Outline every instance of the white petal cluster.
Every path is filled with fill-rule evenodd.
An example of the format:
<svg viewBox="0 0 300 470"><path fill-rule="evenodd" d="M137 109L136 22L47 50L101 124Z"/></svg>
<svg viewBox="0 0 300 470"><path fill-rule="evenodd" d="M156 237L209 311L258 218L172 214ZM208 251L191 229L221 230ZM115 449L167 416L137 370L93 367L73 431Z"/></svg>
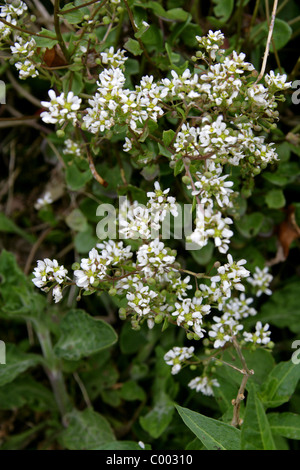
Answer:
<svg viewBox="0 0 300 470"><path fill-rule="evenodd" d="M209 31L206 37L195 36L200 46L205 49L205 50L211 59L214 60L216 59L216 53L218 52L222 53L223 50L221 49L220 48L223 43L225 39L225 36L219 31L214 32L210 30Z"/></svg>
<svg viewBox="0 0 300 470"><path fill-rule="evenodd" d="M156 181L154 184L154 192L148 192L147 196L149 200L147 205L151 211L151 213L155 223L158 223L163 221L168 213L171 213L174 217L178 217L178 210L175 198L171 196L167 196L170 190L170 188L163 190L161 188L159 182Z"/></svg>
<svg viewBox="0 0 300 470"><path fill-rule="evenodd" d="M222 317L214 316L213 319L215 323L211 326L211 330L207 334L213 339L214 343L214 348L217 349L222 348L226 343L231 341L233 336L237 335L239 331L243 329L243 325L239 324L230 314L226 313L221 316Z"/></svg>
<svg viewBox="0 0 300 470"><path fill-rule="evenodd" d="M137 254L137 264L142 267L142 271L145 277L146 278L154 276L157 274L160 275L165 273L169 271L171 266L176 260L175 256L171 254L171 250L166 248L163 242L162 243L159 239L155 239L148 244L144 244L138 249ZM172 272L175 269L171 268Z"/></svg>
<svg viewBox="0 0 300 470"><path fill-rule="evenodd" d="M245 332L243 333L244 339L247 342L252 342L250 343L265 345L269 343L271 339L270 337L271 333L269 330L269 324L262 325L262 324L259 320L256 324L254 333Z"/></svg>
<svg viewBox="0 0 300 470"><path fill-rule="evenodd" d="M41 118L44 122L49 124L53 124L57 123L62 124L69 121L74 125L76 125L77 119L77 112L80 108L81 100L79 97L75 96L73 92L70 91L66 96L64 92L57 96L54 90L49 90L48 94L50 98L50 102L44 101L40 102L42 106L49 110L41 113Z"/></svg>
<svg viewBox="0 0 300 470"><path fill-rule="evenodd" d="M82 154L81 148L80 148L79 144L74 141L70 139L67 139L65 142L65 146L63 150L63 153L66 155L72 155L80 157Z"/></svg>
<svg viewBox="0 0 300 470"><path fill-rule="evenodd" d="M217 379L210 378L206 376L202 376L200 377L196 377L189 382L188 384L189 388L196 390L196 392L200 392L205 395L208 396L214 396L213 386L214 387L220 387L220 385Z"/></svg>
<svg viewBox="0 0 300 470"><path fill-rule="evenodd" d="M138 133L142 131L142 126L146 120L150 119L155 121L164 114L159 102L165 96L162 87L153 82L153 76L148 76L142 77L140 84L136 86L134 90L124 89L125 77L121 69L112 67L105 70L99 74L98 88L94 98L89 100L90 107L86 109L86 116L84 116L85 127L91 132L95 134L109 129L117 123L122 122L128 124L131 129ZM130 145L128 137L125 146L126 151Z"/></svg>
<svg viewBox="0 0 300 470"><path fill-rule="evenodd" d="M197 207L197 216L195 220L196 225L195 229L188 238L188 239L197 244L200 248L206 245L210 237L213 239L216 247L218 248L219 252L224 254L229 250L230 239L233 235L233 231L228 226L234 222L230 217L224 217L220 211L215 211L209 205L208 208L204 210L204 215L201 208Z"/></svg>
<svg viewBox="0 0 300 470"><path fill-rule="evenodd" d="M19 61L15 63L15 66L19 72L19 78L22 79L26 79L30 77L34 78L35 77L39 74L35 66L31 61L27 60L23 62Z"/></svg>
<svg viewBox="0 0 300 470"><path fill-rule="evenodd" d="M144 316L149 314L151 309L151 302L158 294L152 290L151 290L149 286L145 286L142 282L138 282L138 283L134 285L134 292L129 292L125 295L128 301L128 305L140 316Z"/></svg>
<svg viewBox="0 0 300 470"><path fill-rule="evenodd" d="M250 277L247 279L250 284L255 288L257 297L260 297L262 294L271 295L272 293L271 289L269 289L269 286L273 279L273 277L269 272L269 268L264 266L263 270L256 266L253 276L254 277Z"/></svg>
<svg viewBox="0 0 300 470"><path fill-rule="evenodd" d="M176 317L177 326L181 326L188 330L193 330L199 338L203 338L205 330L202 328L203 320L203 316L204 316L210 313L210 305L202 305L203 297L197 297L199 298L194 297L193 299L187 298L180 302L175 302L175 310L172 314L172 316Z"/></svg>
<svg viewBox="0 0 300 470"><path fill-rule="evenodd" d="M220 283L220 287L225 296L231 297L231 288L234 288L240 291L244 291L245 289L244 285L240 282L243 278L247 278L251 273L242 266L248 262L244 259L237 261L239 262L234 262L232 257L229 253L227 256L228 263L222 266L217 269L218 275L212 277L211 280L213 282Z"/></svg>
<svg viewBox="0 0 300 470"><path fill-rule="evenodd" d="M174 375L178 373L181 369L184 362L191 358L193 356L194 352L194 347L173 347L172 349L167 352L164 356L165 363L172 366L171 373Z"/></svg>
<svg viewBox="0 0 300 470"><path fill-rule="evenodd" d="M47 258L46 259L37 261L37 266L33 272L34 277L32 281L35 285L37 287L42 289L46 287L48 282L53 282L61 284L65 281L68 272L63 265L59 265L56 259L51 260Z"/></svg>
<svg viewBox="0 0 300 470"><path fill-rule="evenodd" d="M48 205L53 203L53 201L51 193L48 191L46 191L44 195L42 197L38 198L34 206L36 210L40 210L42 208L47 206Z"/></svg>
<svg viewBox="0 0 300 470"><path fill-rule="evenodd" d="M126 51L124 50L118 49L115 53L113 45L110 48L100 54L102 63L105 65L108 65L115 68L120 67L122 67L128 58L125 55Z"/></svg>
<svg viewBox="0 0 300 470"><path fill-rule="evenodd" d="M27 9L27 5L21 0L17 0L14 2L8 2L5 0L4 5L0 5L0 17L4 18L7 22L15 26L17 25L18 17L26 13ZM11 28L5 24L0 20L0 29L1 39L7 37L11 32Z"/></svg>
<svg viewBox="0 0 300 470"><path fill-rule="evenodd" d="M250 297L246 298L245 294L243 292L239 297L231 298L224 304L222 309L225 313L230 315L236 320L241 320L250 316L255 316L257 313L256 309L250 306L254 299Z"/></svg>

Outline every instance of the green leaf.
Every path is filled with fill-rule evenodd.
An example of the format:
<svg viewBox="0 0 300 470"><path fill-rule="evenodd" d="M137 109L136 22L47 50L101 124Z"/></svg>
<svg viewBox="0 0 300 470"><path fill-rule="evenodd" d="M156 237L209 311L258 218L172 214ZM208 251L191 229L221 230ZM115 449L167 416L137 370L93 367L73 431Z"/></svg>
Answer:
<svg viewBox="0 0 300 470"><path fill-rule="evenodd" d="M281 413L269 413L267 416L271 430L274 433L289 439L293 439L300 440L300 415L294 413L286 412Z"/></svg>
<svg viewBox="0 0 300 470"><path fill-rule="evenodd" d="M40 36L35 36L35 42L37 47L45 47L49 49L53 48L56 43L57 45L58 41L56 37L56 33L53 31L48 30L44 28L43 27L39 33L48 36L49 36L49 38L39 37Z"/></svg>
<svg viewBox="0 0 300 470"><path fill-rule="evenodd" d="M299 285L298 279L295 283L291 281L282 288L274 292L270 299L263 304L260 310L260 321L270 323L280 328L288 327L291 331L296 333L300 332L300 322Z"/></svg>
<svg viewBox="0 0 300 470"><path fill-rule="evenodd" d="M134 55L136 55L134 56L140 55L143 53L143 49L140 46L139 42L131 38L129 38L124 45L124 48Z"/></svg>
<svg viewBox="0 0 300 470"><path fill-rule="evenodd" d="M167 148L170 145L175 135L175 132L171 129L170 129L166 131L163 131L163 141Z"/></svg>
<svg viewBox="0 0 300 470"><path fill-rule="evenodd" d="M246 238L250 238L254 237L258 234L263 222L264 217L262 213L258 212L254 212L250 214L245 214L240 220L236 222L236 225L240 233Z"/></svg>
<svg viewBox="0 0 300 470"><path fill-rule="evenodd" d="M285 206L286 202L283 192L281 189L273 189L266 194L265 199L267 206L271 209L277 209L281 208Z"/></svg>
<svg viewBox="0 0 300 470"><path fill-rule="evenodd" d="M23 230L16 225L11 219L7 218L3 212L0 212L0 232L14 233L21 236L23 238L31 243L35 242L35 237L34 237Z"/></svg>
<svg viewBox="0 0 300 470"><path fill-rule="evenodd" d="M260 397L266 408L272 408L277 407L289 400L295 389L300 378L300 367L291 361L281 362L274 367L261 387Z"/></svg>
<svg viewBox="0 0 300 470"><path fill-rule="evenodd" d="M240 431L232 426L217 420L210 418L186 408L181 407L177 405L176 408L187 427L198 437L208 450L240 450Z"/></svg>
<svg viewBox="0 0 300 470"><path fill-rule="evenodd" d="M72 163L67 164L66 171L66 182L70 190L76 191L82 188L86 183L92 179L92 174L90 170L89 169L85 171L80 171L77 166L74 162L70 162Z"/></svg>
<svg viewBox="0 0 300 470"><path fill-rule="evenodd" d="M72 211L68 215L65 219L66 224L73 230L79 232L84 232L88 229L88 225L87 220L83 213L78 209L77 208Z"/></svg>
<svg viewBox="0 0 300 470"><path fill-rule="evenodd" d="M278 18L275 19L275 20L272 38L274 42L275 48L278 51L284 47L288 42L290 39L292 35L293 31L290 25L284 21ZM265 34L265 43L268 34L269 26L267 22L265 22L263 27ZM274 53L274 49L273 44L271 41L270 47L270 51Z"/></svg>
<svg viewBox="0 0 300 470"><path fill-rule="evenodd" d="M79 232L79 233L75 235L74 240L76 251L81 254L86 253L88 253L96 244L96 243L100 241L98 240L95 234L95 229L93 229L89 224L87 230L83 232Z"/></svg>
<svg viewBox="0 0 300 470"><path fill-rule="evenodd" d="M224 23L226 23L230 17L232 13L234 5L234 0L213 0L216 5L214 8L214 14Z"/></svg>
<svg viewBox="0 0 300 470"><path fill-rule="evenodd" d="M175 164L174 171L174 176L178 176L183 170L184 168L184 164L182 160L183 159L178 159Z"/></svg>
<svg viewBox="0 0 300 470"><path fill-rule="evenodd" d="M115 440L115 437L109 424L103 416L89 408L88 408L83 411L74 410L65 416L65 419L68 423L68 427L61 435L61 441L66 448L70 450L92 450L100 447Z"/></svg>
<svg viewBox="0 0 300 470"><path fill-rule="evenodd" d="M117 335L113 328L107 323L101 320L92 317L82 310L74 309L68 312L61 322L60 326L61 336L58 342L55 346L54 350L57 356L69 360L78 360L83 357L89 356L112 346L117 340Z"/></svg>
<svg viewBox="0 0 300 470"><path fill-rule="evenodd" d="M155 402L154 408L149 411L145 416L140 417L140 423L143 429L149 433L155 439L162 435L170 423L172 419L174 411L174 406L173 402L166 393L162 391L158 396Z"/></svg>
<svg viewBox="0 0 300 470"><path fill-rule="evenodd" d="M26 377L18 377L12 382L0 387L0 409L5 410L11 410L19 408L27 404L35 411L57 410L57 406L53 395L50 390L40 383L36 381L31 377L27 375Z"/></svg>
<svg viewBox="0 0 300 470"><path fill-rule="evenodd" d="M66 19L68 23L73 24L78 24L83 21L84 16L86 15L90 15L90 11L87 7L83 7L79 9L73 11L67 12L75 7L73 3L68 3L60 10L60 14L61 18Z"/></svg>
<svg viewBox="0 0 300 470"><path fill-rule="evenodd" d="M126 382L122 385L121 392L121 398L122 398L127 401L133 401L138 400L142 401L145 399L146 395L143 389L138 385L136 381L131 380Z"/></svg>
<svg viewBox="0 0 300 470"><path fill-rule="evenodd" d="M243 450L276 450L275 444L273 439L272 434L267 417L265 413L263 405L258 396L254 383L251 383L249 393L247 397L247 401L244 419L241 431L241 446Z"/></svg>
<svg viewBox="0 0 300 470"><path fill-rule="evenodd" d="M22 433L11 436L1 445L0 450L21 450L27 447L30 442L35 440L38 437L38 433L42 430L47 427L51 429L51 423L48 421L44 421L39 424L29 429Z"/></svg>
<svg viewBox="0 0 300 470"><path fill-rule="evenodd" d="M6 364L0 365L0 387L11 382L19 375L23 372L30 368L42 363L42 357L35 354L26 353L20 350L14 345L10 344L6 344Z"/></svg>

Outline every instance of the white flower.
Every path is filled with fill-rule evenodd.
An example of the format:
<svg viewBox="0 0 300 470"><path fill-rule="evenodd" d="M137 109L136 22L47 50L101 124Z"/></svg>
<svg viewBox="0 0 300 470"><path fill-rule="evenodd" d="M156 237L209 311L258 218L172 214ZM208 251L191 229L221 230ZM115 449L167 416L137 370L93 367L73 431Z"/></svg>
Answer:
<svg viewBox="0 0 300 470"><path fill-rule="evenodd" d="M193 356L194 352L194 348L193 346L191 347L174 347L170 350L164 355L164 359L166 363L167 364L172 366L171 373L174 375L178 373L181 369L182 368L182 364Z"/></svg>
<svg viewBox="0 0 300 470"><path fill-rule="evenodd" d="M79 144L70 139L67 139L65 142L65 147L63 151L64 154L67 155L74 155L80 157L82 153Z"/></svg>
<svg viewBox="0 0 300 470"><path fill-rule="evenodd" d="M262 344L264 345L270 342L270 338L271 332L267 330L269 330L269 324L265 324L263 327L262 324L259 320L256 324L255 329L255 333L251 333L245 332L243 333L245 342L252 342L256 344Z"/></svg>
<svg viewBox="0 0 300 470"><path fill-rule="evenodd" d="M217 379L211 379L206 376L201 376L203 377L196 377L190 381L188 385L191 389L195 389L198 392L200 392L207 396L214 396L213 386L214 387L220 387L220 385Z"/></svg>
<svg viewBox="0 0 300 470"><path fill-rule="evenodd" d="M37 266L34 270L33 273L35 277L32 280L36 287L40 288L44 288L48 282L56 282L61 285L66 278L68 272L63 265L59 265L56 259L51 260L47 258L46 259L37 261Z"/></svg>
<svg viewBox="0 0 300 470"><path fill-rule="evenodd" d="M114 52L114 47L112 46L104 52L100 53L101 57L102 63L106 65L107 64L111 66L116 68L122 66L128 58L126 57L125 56L126 51L120 49L116 52Z"/></svg>
<svg viewBox="0 0 300 470"><path fill-rule="evenodd" d="M211 281L216 283L220 282L222 290L226 296L230 297L231 293L231 288L233 287L238 290L242 291L246 290L244 286L240 281L250 275L250 272L243 267L243 266L247 261L243 259L237 262L234 262L232 257L229 253L227 256L228 263L222 266L217 269L218 275L212 277Z"/></svg>
<svg viewBox="0 0 300 470"><path fill-rule="evenodd" d="M140 282L134 286L136 292L129 292L125 295L128 301L128 306L130 306L139 316L143 316L147 315L150 311L151 302L158 294L150 289L149 286L145 286Z"/></svg>
<svg viewBox="0 0 300 470"><path fill-rule="evenodd" d="M57 303L61 300L63 296L62 295L62 291L60 286L58 285L56 286L55 286L52 292L55 303Z"/></svg>
<svg viewBox="0 0 300 470"><path fill-rule="evenodd" d="M102 258L96 248L93 248L89 253L89 258L82 259L80 265L81 269L79 269L74 271L76 285L81 288L87 290L97 282L105 277L107 270L107 260Z"/></svg>
<svg viewBox="0 0 300 470"><path fill-rule="evenodd" d="M15 67L19 70L19 78L21 79L25 79L29 77L31 77L33 78L39 75L38 71L36 70L35 65L28 60L23 61L25 62L19 62L15 63Z"/></svg>
<svg viewBox="0 0 300 470"><path fill-rule="evenodd" d="M34 206L35 208L35 209L39 210L44 207L48 205L53 203L53 201L51 193L48 191L40 198L38 198Z"/></svg>
<svg viewBox="0 0 300 470"><path fill-rule="evenodd" d="M262 270L258 267L255 268L255 274L254 272L253 277L249 277L247 280L256 290L256 297L260 297L263 293L267 295L271 295L272 293L271 289L269 289L269 286L273 279L273 277L269 272L269 268L265 266Z"/></svg>
<svg viewBox="0 0 300 470"><path fill-rule="evenodd" d="M66 97L64 92L57 96L54 90L49 90L48 94L50 98L50 102L42 101L41 105L49 110L41 113L41 118L44 122L49 124L53 124L57 123L62 124L68 121L70 121L75 125L77 121L77 115L76 111L78 111L81 103L81 99L75 96L73 92L69 91Z"/></svg>

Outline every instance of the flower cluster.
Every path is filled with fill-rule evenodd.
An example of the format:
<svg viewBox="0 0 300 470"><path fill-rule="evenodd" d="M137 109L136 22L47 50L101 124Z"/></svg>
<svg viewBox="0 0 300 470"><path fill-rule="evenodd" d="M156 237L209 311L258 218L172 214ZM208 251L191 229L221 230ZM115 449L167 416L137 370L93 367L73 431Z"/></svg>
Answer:
<svg viewBox="0 0 300 470"><path fill-rule="evenodd" d="M28 9L26 4L21 0L17 0L14 2L9 2L5 1L5 4L0 7L0 18L4 18L7 22L13 25L17 25L17 21L18 17L24 14ZM1 37L4 38L10 35L12 29L0 20L0 29Z"/></svg>
<svg viewBox="0 0 300 470"><path fill-rule="evenodd" d="M193 356L194 352L194 347L173 347L172 349L167 352L164 356L164 359L167 364L172 366L172 367L171 371L173 375L177 374L181 369L183 364Z"/></svg>
<svg viewBox="0 0 300 470"><path fill-rule="evenodd" d="M273 277L269 272L269 268L264 266L263 270L256 266L253 276L254 277L250 277L247 279L249 283L253 286L256 292L256 296L259 297L263 294L271 295L272 293L271 289L269 289L269 286L273 279Z"/></svg>
<svg viewBox="0 0 300 470"><path fill-rule="evenodd" d="M269 330L269 324L262 325L262 324L259 320L256 324L255 329L255 333L244 332L243 334L245 342L250 342L255 344L264 345L268 344L270 341L270 336L271 332L267 330Z"/></svg>
<svg viewBox="0 0 300 470"><path fill-rule="evenodd" d="M57 96L54 90L49 90L48 94L50 98L50 102L44 101L41 102L42 106L48 109L48 111L43 111L41 114L41 119L46 123L51 124L55 124L57 123L62 124L69 121L74 125L76 125L77 119L77 111L80 109L81 99L74 95L75 94L71 91L65 96L64 92Z"/></svg>
<svg viewBox="0 0 300 470"><path fill-rule="evenodd" d="M201 376L203 377L196 377L189 382L188 384L189 388L196 390L196 392L200 392L205 395L208 396L214 396L214 392L213 387L217 387L216 388L220 387L220 385L217 379L210 378L206 376Z"/></svg>

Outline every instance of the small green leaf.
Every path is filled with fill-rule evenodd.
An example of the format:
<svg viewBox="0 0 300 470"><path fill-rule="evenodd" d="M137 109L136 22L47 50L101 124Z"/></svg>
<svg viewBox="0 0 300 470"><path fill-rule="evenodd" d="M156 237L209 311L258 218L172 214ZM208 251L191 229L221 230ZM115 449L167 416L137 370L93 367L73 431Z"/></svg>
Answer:
<svg viewBox="0 0 300 470"><path fill-rule="evenodd" d="M126 382L122 385L121 392L121 398L122 398L127 401L133 401L138 400L142 401L145 399L146 395L144 391L136 382L136 381L131 380Z"/></svg>
<svg viewBox="0 0 300 470"><path fill-rule="evenodd" d="M86 15L90 15L90 11L87 7L83 7L76 10L70 11L68 14L68 11L74 8L74 4L70 3L68 3L60 10L60 14L61 18L66 20L68 23L73 24L78 24L83 21L84 16Z"/></svg>
<svg viewBox="0 0 300 470"><path fill-rule="evenodd" d="M234 427L230 425L195 412L186 408L176 406L176 408L187 427L198 437L208 450L240 450L240 431Z"/></svg>
<svg viewBox="0 0 300 470"><path fill-rule="evenodd" d="M71 190L76 191L82 188L86 183L92 179L92 174L90 170L89 169L85 171L80 171L76 164L72 162L67 165L66 170L66 181L68 186Z"/></svg>
<svg viewBox="0 0 300 470"><path fill-rule="evenodd" d="M12 220L5 216L4 212L0 212L0 232L14 233L20 236L25 239L31 243L35 242L35 237L34 237L23 230L16 225Z"/></svg>
<svg viewBox="0 0 300 470"><path fill-rule="evenodd" d="M174 406L173 402L165 392L161 392L156 399L154 407L144 416L140 417L140 423L143 429L149 433L155 439L162 435L170 423L172 419L174 411Z"/></svg>
<svg viewBox="0 0 300 470"><path fill-rule="evenodd" d="M109 424L103 416L89 408L88 408L83 411L74 410L65 416L65 420L68 422L68 426L61 435L61 440L65 448L69 450L92 450L100 447L115 440L115 437Z"/></svg>
<svg viewBox="0 0 300 470"><path fill-rule="evenodd" d="M278 18L275 19L275 20L272 38L274 42L274 45L277 51L281 49L287 44L290 39L292 35L293 31L290 25L286 22ZM269 27L267 21L264 25L264 31L266 35L265 37L267 38ZM273 44L271 41L270 47L270 51L274 53L274 49Z"/></svg>
<svg viewBox="0 0 300 470"><path fill-rule="evenodd" d="M247 397L247 401L244 419L241 432L241 446L243 450L276 450L275 444L273 439L272 434L267 417L265 413L263 405L258 396L254 382L249 387L249 393Z"/></svg>
<svg viewBox="0 0 300 470"><path fill-rule="evenodd" d="M298 364L294 364L291 360L286 362L281 362L274 367L261 387L260 398L267 409L277 407L289 400L295 389L300 378L300 368Z"/></svg>
<svg viewBox="0 0 300 470"><path fill-rule="evenodd" d="M48 30L44 28L42 28L40 32L40 34L47 36L49 36L49 38L39 37L40 36L35 36L35 42L37 47L45 47L49 49L51 49L55 46L54 45L58 43L58 41L56 37L56 33L53 31Z"/></svg>
<svg viewBox="0 0 300 470"><path fill-rule="evenodd" d="M175 132L171 129L170 129L166 131L163 131L163 141L167 148L170 145L175 136Z"/></svg>
<svg viewBox="0 0 300 470"><path fill-rule="evenodd" d="M27 374L26 377L22 376L18 377L12 382L0 387L0 409L5 410L11 410L19 408L27 404L34 410L40 411L44 411L52 409L57 411L57 406L53 395L50 390L40 383L35 380Z"/></svg>
<svg viewBox="0 0 300 470"><path fill-rule="evenodd" d="M134 56L140 55L143 53L143 49L140 46L139 42L131 38L129 38L124 45L124 48L134 55L136 55Z"/></svg>
<svg viewBox="0 0 300 470"><path fill-rule="evenodd" d="M267 416L271 430L274 433L287 438L290 439L300 440L300 415L298 414L287 412L281 413L269 413Z"/></svg>
<svg viewBox="0 0 300 470"><path fill-rule="evenodd" d="M264 217L262 213L258 212L254 212L250 214L245 214L241 219L236 222L236 225L240 233L246 238L250 238L254 237L258 234L263 222Z"/></svg>
<svg viewBox="0 0 300 470"><path fill-rule="evenodd" d="M286 202L283 192L281 189L273 189L266 194L265 199L267 206L271 209L277 209L281 208L285 206Z"/></svg>
<svg viewBox="0 0 300 470"><path fill-rule="evenodd" d="M66 224L73 230L79 232L84 232L88 229L88 225L87 220L83 213L78 209L74 209L65 219Z"/></svg>
<svg viewBox="0 0 300 470"><path fill-rule="evenodd" d="M223 22L221 23L226 23L229 19L233 11L234 4L234 0L213 0L216 5L214 8L214 12L217 17Z"/></svg>
<svg viewBox="0 0 300 470"><path fill-rule="evenodd" d="M35 354L26 353L18 349L15 345L7 344L6 347L6 364L2 365L0 363L0 387L11 382L19 375L26 370L39 364L42 362L42 357Z"/></svg>
<svg viewBox="0 0 300 470"><path fill-rule="evenodd" d="M113 328L107 323L99 319L95 319L82 310L74 309L68 312L61 322L60 326L61 336L58 342L55 346L54 350L57 356L69 360L78 360L83 357L89 356L109 347L113 345L117 340L117 335Z"/></svg>

